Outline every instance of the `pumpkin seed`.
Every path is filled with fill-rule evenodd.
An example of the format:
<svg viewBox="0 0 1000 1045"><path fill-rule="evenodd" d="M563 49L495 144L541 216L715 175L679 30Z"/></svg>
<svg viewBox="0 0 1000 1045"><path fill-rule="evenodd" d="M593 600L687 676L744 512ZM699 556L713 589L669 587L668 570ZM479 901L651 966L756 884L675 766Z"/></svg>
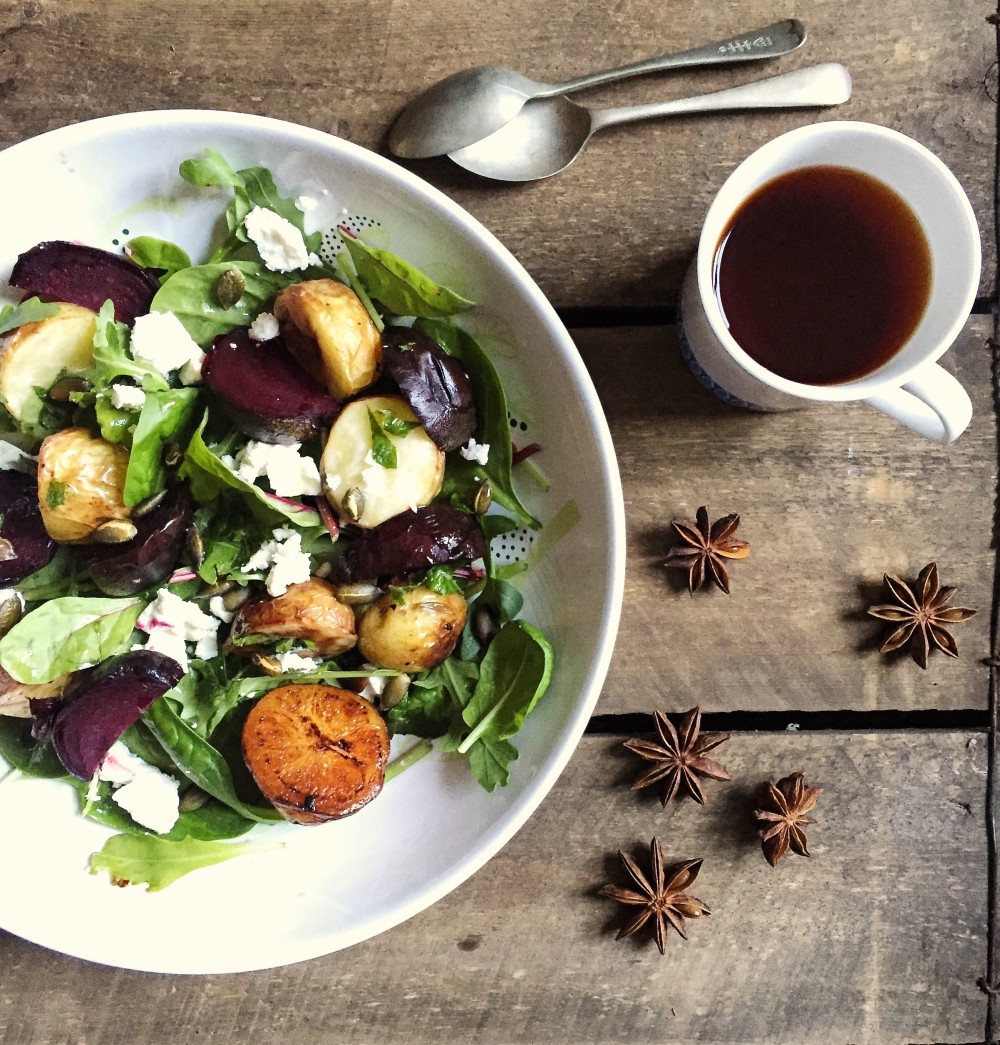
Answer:
<svg viewBox="0 0 1000 1045"><path fill-rule="evenodd" d="M340 585L334 590L338 601L350 606L364 606L373 602L382 595L382 590L376 585L364 582Z"/></svg>
<svg viewBox="0 0 1000 1045"><path fill-rule="evenodd" d="M18 557L11 542L4 538L0 538L0 562L10 561Z"/></svg>
<svg viewBox="0 0 1000 1045"><path fill-rule="evenodd" d="M231 268L223 272L216 285L216 295L220 306L224 309L228 309L236 305L244 293L246 285L244 275L239 269Z"/></svg>
<svg viewBox="0 0 1000 1045"><path fill-rule="evenodd" d="M499 624L493 611L485 607L480 607L474 612L472 624L474 637L484 646L489 644L499 631Z"/></svg>
<svg viewBox="0 0 1000 1045"><path fill-rule="evenodd" d="M363 492L357 487L353 487L347 490L347 491L342 499L341 506L343 512L351 521L355 522L359 521L365 510L365 500Z"/></svg>
<svg viewBox="0 0 1000 1045"><path fill-rule="evenodd" d="M20 620L23 613L24 605L20 597L16 592L12 592L0 605L0 636L4 635Z"/></svg>
<svg viewBox="0 0 1000 1045"><path fill-rule="evenodd" d="M241 608L247 601L250 597L251 591L249 587L241 587L237 585L222 595L222 600L223 608L230 612L235 612Z"/></svg>
<svg viewBox="0 0 1000 1045"><path fill-rule="evenodd" d="M67 403L71 401L70 397L72 393L81 393L89 391L93 387L90 381L78 376L68 376L61 379L52 385L47 394L48 398L54 402Z"/></svg>
<svg viewBox="0 0 1000 1045"><path fill-rule="evenodd" d="M473 510L476 515L484 515L490 507L493 501L492 488L488 480L484 480L479 485L476 492L473 503Z"/></svg>
<svg viewBox="0 0 1000 1045"><path fill-rule="evenodd" d="M277 658L271 655L259 654L255 654L252 659L255 664L267 675L274 677L282 674L282 668Z"/></svg>
<svg viewBox="0 0 1000 1045"><path fill-rule="evenodd" d="M179 799L178 807L180 812L194 811L202 807L206 804L210 797L206 792L196 786L192 785L186 789Z"/></svg>
<svg viewBox="0 0 1000 1045"><path fill-rule="evenodd" d="M188 529L186 537L186 546L189 554L196 569L200 567L204 561L205 554L204 541L197 527L192 525Z"/></svg>
<svg viewBox="0 0 1000 1045"><path fill-rule="evenodd" d="M184 457L184 449L179 443L171 442L165 445L162 456L163 464L169 468L175 468L181 463Z"/></svg>
<svg viewBox="0 0 1000 1045"><path fill-rule="evenodd" d="M167 495L167 490L165 489L152 495L134 507L132 513L132 518L141 518L153 511L163 502Z"/></svg>
<svg viewBox="0 0 1000 1045"><path fill-rule="evenodd" d="M94 541L104 544L118 544L127 542L137 535L137 527L127 519L113 519L99 525L90 535Z"/></svg>
<svg viewBox="0 0 1000 1045"><path fill-rule="evenodd" d="M197 594L198 599L206 599L218 596L224 596L228 593L237 588L237 582L228 579L209 584L207 583L202 585Z"/></svg>
<svg viewBox="0 0 1000 1045"><path fill-rule="evenodd" d="M404 673L389 678L379 698L380 707L384 710L389 710L401 701L408 691L411 681L410 677Z"/></svg>

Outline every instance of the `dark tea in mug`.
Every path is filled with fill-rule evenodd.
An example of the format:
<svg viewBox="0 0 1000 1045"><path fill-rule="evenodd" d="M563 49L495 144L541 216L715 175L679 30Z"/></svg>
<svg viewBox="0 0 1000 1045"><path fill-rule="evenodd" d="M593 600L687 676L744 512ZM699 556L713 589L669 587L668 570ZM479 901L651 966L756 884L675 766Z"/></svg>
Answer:
<svg viewBox="0 0 1000 1045"><path fill-rule="evenodd" d="M848 382L873 372L898 353L917 327L929 300L932 276L930 250L919 220L901 196L879 180L852 168L817 165L791 171L766 182L744 201L727 224L716 249L713 274L715 293L731 335L748 355L774 374L801 383L823 386Z"/></svg>

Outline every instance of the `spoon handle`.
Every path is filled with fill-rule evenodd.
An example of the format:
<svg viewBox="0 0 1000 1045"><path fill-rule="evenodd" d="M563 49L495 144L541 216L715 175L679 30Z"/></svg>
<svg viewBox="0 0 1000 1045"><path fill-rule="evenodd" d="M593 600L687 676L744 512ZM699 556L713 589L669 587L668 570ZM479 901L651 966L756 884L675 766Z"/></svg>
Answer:
<svg viewBox="0 0 1000 1045"><path fill-rule="evenodd" d="M715 111L832 106L844 103L850 98L852 85L849 71L840 63L822 63L716 92L658 103L598 110L591 114L591 132L610 125L666 116Z"/></svg>
<svg viewBox="0 0 1000 1045"><path fill-rule="evenodd" d="M577 90L647 73L679 68L741 62L780 56L796 49L806 40L805 26L797 19L786 19L761 28L716 42L675 53L639 61L617 68L589 74L556 86L535 97L546 97L570 93Z"/></svg>

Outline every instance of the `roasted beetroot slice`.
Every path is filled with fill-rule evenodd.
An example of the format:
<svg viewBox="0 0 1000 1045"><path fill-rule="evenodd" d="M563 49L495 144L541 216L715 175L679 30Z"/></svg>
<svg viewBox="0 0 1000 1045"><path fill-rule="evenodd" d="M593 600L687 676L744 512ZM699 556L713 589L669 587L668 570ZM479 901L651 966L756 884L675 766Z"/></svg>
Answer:
<svg viewBox="0 0 1000 1045"><path fill-rule="evenodd" d="M91 779L107 755L110 748L153 702L178 683L184 673L181 664L169 657L149 650L137 650L119 656L83 690L80 696L68 703L60 710L52 730L53 746L67 772L83 780Z"/></svg>
<svg viewBox="0 0 1000 1045"><path fill-rule="evenodd" d="M216 338L207 354L202 370L205 383L227 408L238 428L251 438L265 442L286 444L300 442L316 434L321 424L328 422L337 414L338 406L321 385L296 362L279 338L261 342L255 341L243 327Z"/></svg>
<svg viewBox="0 0 1000 1045"><path fill-rule="evenodd" d="M420 332L398 327L387 329L383 334L383 365L385 373L393 380L430 437L440 449L447 452L466 444L476 431L477 416L472 383L463 365L430 337Z"/></svg>
<svg viewBox="0 0 1000 1045"><path fill-rule="evenodd" d="M354 541L341 560L339 568L345 581L352 582L399 576L444 563L476 560L486 555L486 541L476 517L446 504L435 504L400 513L368 531Z"/></svg>
<svg viewBox="0 0 1000 1045"><path fill-rule="evenodd" d="M114 302L116 320L131 326L137 317L147 313L159 284L154 274L122 256L99 248L66 241L48 241L39 244L20 255L13 268L10 283L27 295L76 304L96 312L108 298Z"/></svg>
<svg viewBox="0 0 1000 1045"><path fill-rule="evenodd" d="M16 583L49 563L55 554L56 545L45 530L38 501L36 477L11 470L1 470L0 476L0 584Z"/></svg>
<svg viewBox="0 0 1000 1045"><path fill-rule="evenodd" d="M88 564L92 580L104 594L116 597L126 596L164 582L173 571L184 549L186 536L193 509L193 501L186 486L180 484L171 488L159 505L139 518L133 518L138 534L124 544L94 545Z"/></svg>

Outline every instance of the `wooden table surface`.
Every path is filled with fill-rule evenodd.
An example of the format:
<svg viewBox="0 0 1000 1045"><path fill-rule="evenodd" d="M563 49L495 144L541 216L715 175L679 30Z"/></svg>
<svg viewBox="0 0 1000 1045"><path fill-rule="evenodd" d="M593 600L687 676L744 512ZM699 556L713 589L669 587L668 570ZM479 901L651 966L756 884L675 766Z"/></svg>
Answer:
<svg viewBox="0 0 1000 1045"><path fill-rule="evenodd" d="M628 532L626 591L619 642L595 718L565 772L533 818L489 864L432 908L378 937L340 953L268 972L198 977L141 974L88 964L0 933L0 1042L339 1042L962 1043L992 1040L999 1029L986 986L999 970L990 931L990 881L996 882L987 807L994 716L990 675L997 450L994 385L996 37L989 6L964 0L889 0L861 7L849 0L807 0L794 11L764 1L695 5L678 0L548 1L348 0L0 0L0 146L82 119L144 108L219 108L259 113L317 127L382 153L393 116L416 91L465 66L500 63L551 81L705 41L795 14L811 32L806 51L774 62L776 71L824 60L843 60L855 78L852 102L836 112L685 118L609 130L596 137L577 163L555 179L524 186L495 186L437 159L408 165L483 221L523 263L562 314L591 373L611 426L621 468ZM949 448L927 442L858 404L761 417L733 410L704 391L681 363L672 324L675 296L709 201L730 170L752 149L787 129L833 117L884 123L923 141L952 168L970 196L982 230L985 263L977 308L945 363L968 387L976 410L970 430ZM714 910L661 958L652 943L614 940L617 913L595 890L616 873L615 849L639 850L655 832L672 858L706 858L696 891ZM645 729L653 708L676 713L696 704L734 736L724 750L733 783L712 786L707 808L637 799L626 786L637 767L620 740ZM956 631L961 658L932 657L927 670L876 653L878 626L864 615L886 572L912 577L932 559L978 615ZM733 566L733 593L691 596L662 569L670 521L701 506L740 514L753 556ZM799 769L824 790L810 834L811 860L790 856L773 870L762 860L747 816L758 782ZM701 72L649 77L589 93L595 105L655 100L732 84L737 73ZM44 903L25 882L25 903Z"/></svg>

